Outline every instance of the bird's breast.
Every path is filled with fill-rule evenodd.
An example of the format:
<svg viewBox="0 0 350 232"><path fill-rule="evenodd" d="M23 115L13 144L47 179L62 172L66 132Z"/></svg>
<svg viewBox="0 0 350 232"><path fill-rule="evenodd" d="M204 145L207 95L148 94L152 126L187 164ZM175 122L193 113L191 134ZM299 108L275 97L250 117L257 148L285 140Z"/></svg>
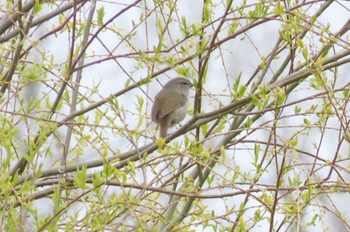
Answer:
<svg viewBox="0 0 350 232"><path fill-rule="evenodd" d="M182 121L185 117L187 113L187 105L183 105L185 106L182 106L177 109L171 113L170 114L169 116L171 117L169 121L170 121L169 126L169 127L173 127L176 124Z"/></svg>

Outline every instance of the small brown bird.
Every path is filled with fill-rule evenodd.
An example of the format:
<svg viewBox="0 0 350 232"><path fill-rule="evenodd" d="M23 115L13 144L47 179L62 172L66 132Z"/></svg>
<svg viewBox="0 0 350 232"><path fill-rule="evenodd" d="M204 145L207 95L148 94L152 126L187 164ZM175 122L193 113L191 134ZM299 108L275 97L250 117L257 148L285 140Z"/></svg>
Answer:
<svg viewBox="0 0 350 232"><path fill-rule="evenodd" d="M160 127L160 138L166 138L168 128L172 127L176 124L182 121L185 117L187 113L188 94L190 89L193 85L190 81L184 78L175 78L166 83L163 88L156 96L153 104L151 117L153 121L157 123Z"/></svg>

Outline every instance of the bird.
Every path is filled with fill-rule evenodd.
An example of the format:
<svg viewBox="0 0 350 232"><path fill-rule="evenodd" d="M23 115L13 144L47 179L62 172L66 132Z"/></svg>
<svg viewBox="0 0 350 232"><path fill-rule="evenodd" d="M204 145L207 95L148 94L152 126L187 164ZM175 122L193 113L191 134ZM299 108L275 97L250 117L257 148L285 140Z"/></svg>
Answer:
<svg viewBox="0 0 350 232"><path fill-rule="evenodd" d="M154 102L152 107L151 118L160 128L160 132L159 134L160 138L165 138L167 135L168 128L172 127L182 121L185 117L187 113L187 107L189 90L194 86L191 81L185 78L177 77L167 82L164 86L158 93L155 97Z"/></svg>

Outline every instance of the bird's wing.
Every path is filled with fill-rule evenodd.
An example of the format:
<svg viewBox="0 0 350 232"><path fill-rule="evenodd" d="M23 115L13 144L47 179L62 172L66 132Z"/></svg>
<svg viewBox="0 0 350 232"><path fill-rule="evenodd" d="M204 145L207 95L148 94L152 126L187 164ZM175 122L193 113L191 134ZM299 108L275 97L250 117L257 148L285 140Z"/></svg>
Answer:
<svg viewBox="0 0 350 232"><path fill-rule="evenodd" d="M186 104L186 99L184 95L180 95L177 93L172 93L174 92L167 93L163 92L160 94L164 94L168 95L167 97L163 96L157 96L158 98L159 103L158 105L166 106L167 107L162 107L162 109L158 109L157 119L158 118L162 118L168 114L176 110L182 106Z"/></svg>
<svg viewBox="0 0 350 232"><path fill-rule="evenodd" d="M158 112L158 104L159 98L156 96L152 107L151 116L152 121L157 122L158 122L157 118Z"/></svg>

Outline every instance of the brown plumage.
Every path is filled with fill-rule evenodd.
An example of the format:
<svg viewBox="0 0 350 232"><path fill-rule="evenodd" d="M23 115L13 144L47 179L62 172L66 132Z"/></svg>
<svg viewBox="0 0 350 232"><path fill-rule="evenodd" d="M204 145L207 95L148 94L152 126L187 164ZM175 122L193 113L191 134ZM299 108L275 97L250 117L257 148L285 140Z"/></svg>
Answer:
<svg viewBox="0 0 350 232"><path fill-rule="evenodd" d="M160 138L166 138L168 128L173 126L181 121L185 118L187 111L187 104L188 100L187 97L189 90L193 85L190 81L184 78L175 78L168 82L163 88L156 96L153 104L151 117L153 121L157 123L160 127Z"/></svg>

